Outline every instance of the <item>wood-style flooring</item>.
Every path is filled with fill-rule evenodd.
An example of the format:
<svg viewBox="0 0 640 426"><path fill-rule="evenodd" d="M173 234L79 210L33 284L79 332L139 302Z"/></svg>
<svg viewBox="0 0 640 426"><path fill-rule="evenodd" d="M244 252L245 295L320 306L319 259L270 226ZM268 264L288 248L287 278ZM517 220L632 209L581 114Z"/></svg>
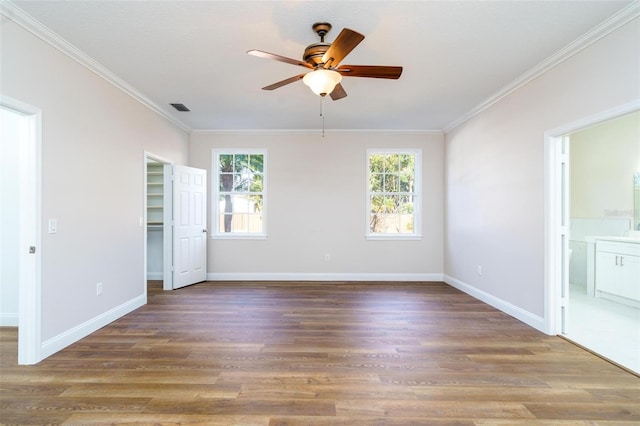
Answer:
<svg viewBox="0 0 640 426"><path fill-rule="evenodd" d="M640 424L640 379L560 338L543 334L444 283L208 282L174 291L163 292L158 282L150 283L148 304L34 366L17 366L17 331L8 327L0 330L0 424L114 424L123 423L235 425L603 425Z"/></svg>

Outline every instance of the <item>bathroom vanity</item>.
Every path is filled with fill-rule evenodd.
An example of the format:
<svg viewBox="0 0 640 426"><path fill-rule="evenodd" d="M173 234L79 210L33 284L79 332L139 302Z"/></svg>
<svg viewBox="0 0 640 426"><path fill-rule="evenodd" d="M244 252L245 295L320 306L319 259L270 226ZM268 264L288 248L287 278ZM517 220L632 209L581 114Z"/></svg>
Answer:
<svg viewBox="0 0 640 426"><path fill-rule="evenodd" d="M640 308L640 239L629 237L587 237L588 253L587 293L592 296L605 298L634 307Z"/></svg>

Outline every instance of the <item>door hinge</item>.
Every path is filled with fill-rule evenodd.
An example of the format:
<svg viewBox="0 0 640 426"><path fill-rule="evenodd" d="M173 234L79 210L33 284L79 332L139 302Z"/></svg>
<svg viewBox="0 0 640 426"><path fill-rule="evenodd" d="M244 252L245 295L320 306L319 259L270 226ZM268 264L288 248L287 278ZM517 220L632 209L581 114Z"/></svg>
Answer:
<svg viewBox="0 0 640 426"><path fill-rule="evenodd" d="M568 154L564 153L560 155L560 162L561 164L565 164L568 163L569 159Z"/></svg>

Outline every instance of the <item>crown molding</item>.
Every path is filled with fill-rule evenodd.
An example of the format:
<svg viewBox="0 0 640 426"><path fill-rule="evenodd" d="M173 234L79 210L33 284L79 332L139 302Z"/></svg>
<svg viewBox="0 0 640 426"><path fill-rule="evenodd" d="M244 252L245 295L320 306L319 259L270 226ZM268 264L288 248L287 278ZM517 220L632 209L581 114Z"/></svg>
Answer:
<svg viewBox="0 0 640 426"><path fill-rule="evenodd" d="M609 18L562 49L529 70L471 110L444 128L442 132L447 133L458 127L512 93L548 71L624 25L640 16L640 1L636 0Z"/></svg>
<svg viewBox="0 0 640 426"><path fill-rule="evenodd" d="M188 126L168 114L164 111L154 102L139 91L95 60L42 24L9 0L0 1L0 13L61 52L74 60L124 92L179 128L189 133L192 131Z"/></svg>
<svg viewBox="0 0 640 426"><path fill-rule="evenodd" d="M192 129L191 134L294 134L315 135L322 136L323 129ZM324 132L325 135L330 134L411 134L424 135L431 134L444 135L443 130L437 129L325 129Z"/></svg>

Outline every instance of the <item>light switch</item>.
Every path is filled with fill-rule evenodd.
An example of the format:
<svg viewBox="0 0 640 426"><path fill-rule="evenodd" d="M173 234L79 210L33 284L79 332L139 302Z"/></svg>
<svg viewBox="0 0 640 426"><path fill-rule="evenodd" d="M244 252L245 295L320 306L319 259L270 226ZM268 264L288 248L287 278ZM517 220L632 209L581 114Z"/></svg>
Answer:
<svg viewBox="0 0 640 426"><path fill-rule="evenodd" d="M57 233L57 229L58 227L57 223L57 219L49 219L48 222L48 232L49 234L53 234Z"/></svg>

